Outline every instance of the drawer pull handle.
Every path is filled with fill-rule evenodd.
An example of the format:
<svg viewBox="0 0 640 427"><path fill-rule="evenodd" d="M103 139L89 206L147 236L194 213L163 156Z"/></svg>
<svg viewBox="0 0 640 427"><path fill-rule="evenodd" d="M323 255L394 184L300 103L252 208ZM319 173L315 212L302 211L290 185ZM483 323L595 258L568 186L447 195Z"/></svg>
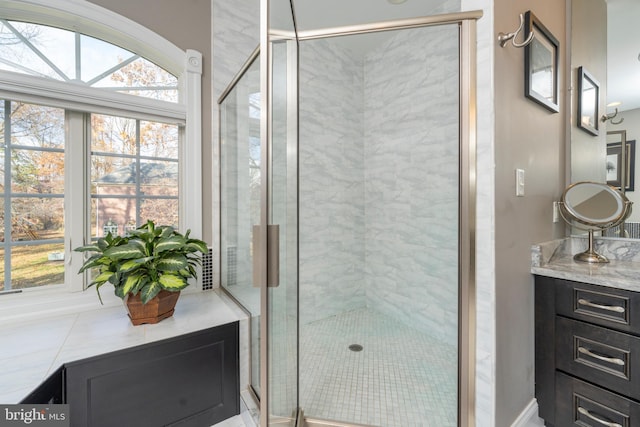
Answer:
<svg viewBox="0 0 640 427"><path fill-rule="evenodd" d="M602 356L594 353L588 349L583 347L578 347L578 351L593 358L621 366L625 366L625 363L622 359L618 358L614 358Z"/></svg>
<svg viewBox="0 0 640 427"><path fill-rule="evenodd" d="M578 412L599 423L605 426L612 427L622 427L621 425L617 423L604 420L597 417L593 415L586 409L582 407L578 407Z"/></svg>
<svg viewBox="0 0 640 427"><path fill-rule="evenodd" d="M604 305L593 303L585 299L579 299L578 302L579 304L587 306L604 310L611 311L619 313L624 313L625 311L625 307Z"/></svg>

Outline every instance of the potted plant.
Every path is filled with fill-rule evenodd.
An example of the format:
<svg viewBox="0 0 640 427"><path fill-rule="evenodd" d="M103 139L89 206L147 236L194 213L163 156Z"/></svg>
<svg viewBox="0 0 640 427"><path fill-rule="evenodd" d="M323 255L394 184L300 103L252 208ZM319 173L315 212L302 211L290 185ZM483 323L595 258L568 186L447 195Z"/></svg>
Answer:
<svg viewBox="0 0 640 427"><path fill-rule="evenodd" d="M201 256L208 251L205 242L197 239L189 238L190 229L183 235L170 226L156 226L152 220L130 232L128 236L114 236L110 233L92 244L76 248L76 252L90 252L94 253L82 266L78 273L93 269L98 271L88 287L95 286L101 303L100 287L106 283L113 284L116 295L124 300L133 324L156 323L172 315L180 291L188 286L190 278L197 279L196 267L201 263Z"/></svg>

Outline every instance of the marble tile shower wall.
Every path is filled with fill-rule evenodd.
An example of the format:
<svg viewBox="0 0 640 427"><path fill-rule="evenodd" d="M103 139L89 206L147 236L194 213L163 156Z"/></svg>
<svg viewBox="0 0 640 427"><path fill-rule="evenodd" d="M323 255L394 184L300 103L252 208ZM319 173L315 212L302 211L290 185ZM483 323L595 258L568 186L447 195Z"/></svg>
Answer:
<svg viewBox="0 0 640 427"><path fill-rule="evenodd" d="M260 0L248 0L233 2L222 0L214 0L212 4L213 36L212 56L213 100L213 134L217 136L219 130L218 117L219 109L217 100L229 84L253 51L259 44ZM235 236L229 235L225 246L232 246L231 252L236 251L232 256L236 265L232 266L234 273L230 279L238 283L248 282L250 273L251 261L247 248L238 248L230 242L247 242L246 236ZM212 167L214 171L226 166L219 163L221 159L227 162L226 167L235 168L234 164L247 166L248 162L248 154L243 158L225 159L219 151L218 140L216 136L215 142L212 146ZM212 188L213 212L220 212L218 179L214 175ZM218 221L214 218L211 245L216 252L219 247L220 230L218 226ZM243 223L227 224L231 227L238 226L238 230L246 230L244 234L249 233L250 223L248 219ZM213 278L216 283L219 276L218 263L214 262ZM246 191L249 183L239 181L238 187ZM228 266L227 257L227 248L222 255L226 258L221 265ZM228 213L230 218L238 217L233 211ZM234 209L239 206L227 205L227 209ZM222 228L226 233L228 229L224 224ZM249 179L244 173L243 178ZM228 272L223 272L226 277ZM244 167L241 171L247 171ZM235 161L244 163L233 163Z"/></svg>
<svg viewBox="0 0 640 427"><path fill-rule="evenodd" d="M300 47L299 159L300 251L300 320L303 324L346 311L364 307L364 224L363 105L363 72L362 61L347 50L339 46L331 39L301 42Z"/></svg>
<svg viewBox="0 0 640 427"><path fill-rule="evenodd" d="M300 284L301 323L305 323L342 312L366 306L403 321L453 345L457 344L457 214L458 162L458 39L456 26L400 31L362 59L331 39L301 42L300 53Z"/></svg>
<svg viewBox="0 0 640 427"><path fill-rule="evenodd" d="M457 341L457 320L458 152L458 92L458 29L456 25L443 27L429 27L400 32L365 57L365 98L368 104L364 111L365 157L366 301L368 306L454 345Z"/></svg>

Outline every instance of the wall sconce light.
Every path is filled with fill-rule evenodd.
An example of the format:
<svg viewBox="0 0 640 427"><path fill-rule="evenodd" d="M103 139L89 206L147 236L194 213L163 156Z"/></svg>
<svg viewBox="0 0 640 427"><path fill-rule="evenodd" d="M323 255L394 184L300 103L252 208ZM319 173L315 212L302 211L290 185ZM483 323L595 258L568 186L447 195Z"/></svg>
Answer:
<svg viewBox="0 0 640 427"><path fill-rule="evenodd" d="M619 102L612 102L607 105L607 109L608 108L614 107L614 112L609 114L606 114L601 117L601 120L604 124L607 120L611 120L611 124L616 125L621 124L624 120L624 118L621 118L617 121L612 120L619 114L618 107L623 103Z"/></svg>

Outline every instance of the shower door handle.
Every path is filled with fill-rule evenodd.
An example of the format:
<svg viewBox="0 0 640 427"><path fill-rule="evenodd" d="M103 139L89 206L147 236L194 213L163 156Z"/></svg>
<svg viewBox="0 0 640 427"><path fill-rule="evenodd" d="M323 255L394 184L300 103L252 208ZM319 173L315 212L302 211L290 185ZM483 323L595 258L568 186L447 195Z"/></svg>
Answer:
<svg viewBox="0 0 640 427"><path fill-rule="evenodd" d="M267 252L266 256L267 268L267 287L279 287L279 224L272 224L267 226ZM262 283L261 276L261 261L264 255L261 252L260 229L260 225L253 225L253 232L252 240L253 250L253 287L260 287Z"/></svg>

